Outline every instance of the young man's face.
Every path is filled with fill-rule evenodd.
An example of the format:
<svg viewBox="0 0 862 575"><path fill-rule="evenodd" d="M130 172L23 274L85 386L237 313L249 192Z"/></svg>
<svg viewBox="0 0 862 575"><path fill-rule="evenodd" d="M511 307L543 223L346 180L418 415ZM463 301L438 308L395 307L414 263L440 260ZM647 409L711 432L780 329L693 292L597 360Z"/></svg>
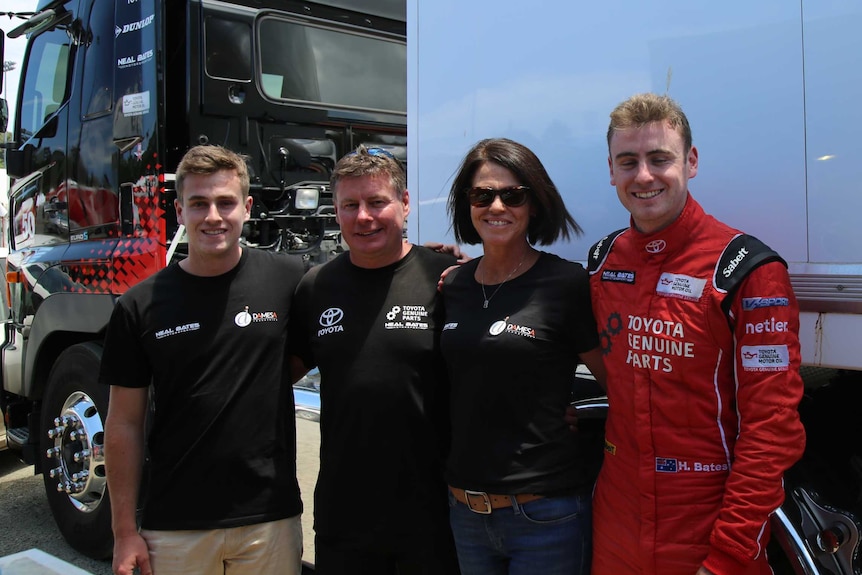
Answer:
<svg viewBox="0 0 862 575"><path fill-rule="evenodd" d="M637 229L642 232L650 233L661 230L673 222L683 210L688 194L688 180L696 176L698 161L697 149L693 146L686 154L682 135L666 122L651 122L641 128L631 128L615 131L611 138L609 163L611 182L616 188L619 200L630 213Z"/></svg>
<svg viewBox="0 0 862 575"><path fill-rule="evenodd" d="M186 226L189 248L189 257L192 261L217 267L220 261L232 260L240 253L239 240L244 222L249 219L252 202L252 197L243 198L239 178L234 170L222 170L212 174L188 174L184 181L182 199L175 201L178 222Z"/></svg>
<svg viewBox="0 0 862 575"><path fill-rule="evenodd" d="M403 228L405 220L409 212L409 193L405 190L400 198L392 186L388 175L376 175L344 178L338 182L335 199L336 219L340 226L342 235L350 250L351 261L357 266L372 268L382 267L398 261L404 254Z"/></svg>

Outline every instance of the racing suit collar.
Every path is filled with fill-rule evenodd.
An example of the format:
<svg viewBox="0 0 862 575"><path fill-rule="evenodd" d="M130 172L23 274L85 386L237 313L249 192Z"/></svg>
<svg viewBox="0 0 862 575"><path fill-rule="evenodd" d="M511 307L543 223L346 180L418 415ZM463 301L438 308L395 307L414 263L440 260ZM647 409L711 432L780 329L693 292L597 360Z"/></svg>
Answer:
<svg viewBox="0 0 862 575"><path fill-rule="evenodd" d="M664 229L648 234L638 232L634 226L634 222L630 220L630 231L632 240L644 259L664 258L677 252L690 243L697 230L698 224L705 214L701 206L689 193L683 210L676 220Z"/></svg>

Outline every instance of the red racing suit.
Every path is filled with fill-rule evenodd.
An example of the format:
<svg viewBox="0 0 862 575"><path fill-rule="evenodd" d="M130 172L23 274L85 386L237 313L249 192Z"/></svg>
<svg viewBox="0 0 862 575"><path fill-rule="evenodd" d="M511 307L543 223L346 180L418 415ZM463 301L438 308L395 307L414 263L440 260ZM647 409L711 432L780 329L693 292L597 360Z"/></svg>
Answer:
<svg viewBox="0 0 862 575"><path fill-rule="evenodd" d="M591 296L608 374L609 414L606 427L605 457L594 495L594 544L593 575L694 575L701 565L718 575L770 574L764 551L769 535L769 516L784 502L783 474L803 453L805 437L797 409L802 393L798 308L784 262L764 244L710 217L690 195L681 216L669 227L647 236L631 227L596 244L589 254Z"/></svg>

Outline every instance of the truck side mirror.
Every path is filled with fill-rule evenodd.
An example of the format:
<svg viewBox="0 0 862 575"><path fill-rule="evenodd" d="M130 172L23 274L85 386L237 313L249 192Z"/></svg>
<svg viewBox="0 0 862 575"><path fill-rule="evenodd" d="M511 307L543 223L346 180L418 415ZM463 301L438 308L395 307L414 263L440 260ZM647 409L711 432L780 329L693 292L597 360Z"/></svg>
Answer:
<svg viewBox="0 0 862 575"><path fill-rule="evenodd" d="M5 150L6 156L6 168L8 176L14 178L22 178L31 172L33 145L26 145L23 149L16 149L8 148Z"/></svg>

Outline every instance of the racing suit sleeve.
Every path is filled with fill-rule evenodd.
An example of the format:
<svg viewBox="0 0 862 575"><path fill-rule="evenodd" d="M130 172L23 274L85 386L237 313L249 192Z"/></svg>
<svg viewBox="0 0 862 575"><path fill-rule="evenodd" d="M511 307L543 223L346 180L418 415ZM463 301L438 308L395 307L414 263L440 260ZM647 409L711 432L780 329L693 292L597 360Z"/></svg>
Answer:
<svg viewBox="0 0 862 575"><path fill-rule="evenodd" d="M729 317L733 331L733 348L736 385L736 403L739 425L731 471L726 484L722 507L710 536L710 552L702 565L717 575L728 575L746 572L752 561L762 559L768 539L770 515L784 502L783 473L801 457L805 443L805 433L798 414L798 405L804 391L800 374L799 311L787 271L782 263L774 261L753 269L733 296Z"/></svg>

